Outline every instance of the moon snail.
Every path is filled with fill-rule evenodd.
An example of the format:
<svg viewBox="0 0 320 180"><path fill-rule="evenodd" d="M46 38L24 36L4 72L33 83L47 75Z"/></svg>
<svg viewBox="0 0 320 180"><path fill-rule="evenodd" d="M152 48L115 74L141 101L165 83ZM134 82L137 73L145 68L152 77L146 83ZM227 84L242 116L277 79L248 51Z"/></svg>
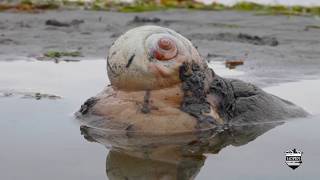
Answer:
<svg viewBox="0 0 320 180"><path fill-rule="evenodd" d="M223 78L216 74L208 67L207 62L199 53L189 40L173 30L157 26L141 26L128 31L118 38L110 48L107 59L107 71L111 84L100 93L83 104L75 116L87 122L92 122L92 117L100 117L94 122L103 128L135 132L147 132L155 134L161 133L188 132L195 132L199 130L224 126L231 126L235 124L265 122L305 116L309 114L301 108L288 101L282 99L268 93L253 84L234 79Z"/></svg>

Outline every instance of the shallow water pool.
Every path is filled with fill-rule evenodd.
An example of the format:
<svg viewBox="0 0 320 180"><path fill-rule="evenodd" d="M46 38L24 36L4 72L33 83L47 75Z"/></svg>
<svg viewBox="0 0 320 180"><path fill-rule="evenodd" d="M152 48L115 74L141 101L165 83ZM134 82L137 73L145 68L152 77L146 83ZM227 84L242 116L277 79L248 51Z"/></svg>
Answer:
<svg viewBox="0 0 320 180"><path fill-rule="evenodd" d="M166 179L190 177L198 179L317 179L320 174L318 170L320 141L319 131L320 123L320 97L318 93L320 89L320 80L306 80L265 88L265 90L297 104L313 114L309 118L290 120L283 124L272 128L262 135L252 139L247 139L244 145L222 147L219 152L211 150L199 158L182 158L178 155L171 157L163 157L156 160L130 157L118 152L110 152L100 144L87 142L80 133L79 124L73 119L72 115L86 99L98 93L108 83L105 70L105 63L102 59L94 61L68 62L52 63L54 62L25 61L0 62L0 123L1 129L0 134L2 138L0 145L0 179L8 180L19 179L33 180L48 179L109 179L151 179L156 177ZM301 167L293 171L285 163L285 151L294 148L303 151ZM230 71L218 63L213 65L217 74L231 77L244 74L239 71ZM62 98L49 98L53 96Z"/></svg>

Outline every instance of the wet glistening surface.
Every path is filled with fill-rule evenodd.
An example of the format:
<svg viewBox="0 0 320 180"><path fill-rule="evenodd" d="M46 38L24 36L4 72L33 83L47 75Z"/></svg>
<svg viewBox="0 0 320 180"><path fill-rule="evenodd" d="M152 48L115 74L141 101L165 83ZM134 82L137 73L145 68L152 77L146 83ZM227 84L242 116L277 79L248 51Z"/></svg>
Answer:
<svg viewBox="0 0 320 180"><path fill-rule="evenodd" d="M319 127L320 101L318 93L320 89L320 80L303 80L264 88L266 91L293 102L311 113L311 117L300 119L288 120L282 124L278 124L259 127L246 127L232 132L252 132L251 134L241 133L233 135L246 135L238 138L231 138L231 134L222 134L212 140L217 145L209 148L202 154L195 157L185 157L178 153L167 157L165 151L172 152L167 148L158 151L146 159L142 158L138 152L136 158L116 151L110 151L98 143L90 143L80 134L79 123L73 118L73 114L86 99L101 91L108 82L105 70L105 61L101 60L69 62L61 62L57 64L52 62L24 61L0 62L0 122L1 130L0 179L108 179L139 179L143 178L151 179L155 176L169 179L173 177L203 179L316 179L320 174L318 170L320 139L318 128ZM303 151L302 165L294 171L285 164L285 151L292 148L296 148ZM237 70L228 70L218 63L214 63L210 66L220 75L226 77L240 77L245 73ZM192 145L191 150L197 151L198 145Z"/></svg>

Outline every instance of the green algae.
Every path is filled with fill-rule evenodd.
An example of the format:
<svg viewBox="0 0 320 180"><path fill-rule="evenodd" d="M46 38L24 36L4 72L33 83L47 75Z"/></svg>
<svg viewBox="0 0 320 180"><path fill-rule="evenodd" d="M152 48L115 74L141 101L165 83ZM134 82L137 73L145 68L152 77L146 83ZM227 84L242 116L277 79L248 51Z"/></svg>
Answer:
<svg viewBox="0 0 320 180"><path fill-rule="evenodd" d="M63 50L62 52L58 51L49 51L45 53L44 52L44 57L55 59L55 58L68 57L78 57L82 56L80 52L78 51L64 52Z"/></svg>

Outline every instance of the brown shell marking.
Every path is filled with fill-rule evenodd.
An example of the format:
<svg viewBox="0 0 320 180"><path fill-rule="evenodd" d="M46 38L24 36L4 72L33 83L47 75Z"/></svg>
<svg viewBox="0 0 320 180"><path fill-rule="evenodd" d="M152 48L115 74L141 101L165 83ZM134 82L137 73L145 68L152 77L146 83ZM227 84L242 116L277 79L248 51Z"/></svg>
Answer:
<svg viewBox="0 0 320 180"><path fill-rule="evenodd" d="M153 53L153 56L158 60L162 61L166 61L171 59L175 57L178 53L177 47L175 42L171 39L167 37L163 37L158 40L156 48Z"/></svg>

